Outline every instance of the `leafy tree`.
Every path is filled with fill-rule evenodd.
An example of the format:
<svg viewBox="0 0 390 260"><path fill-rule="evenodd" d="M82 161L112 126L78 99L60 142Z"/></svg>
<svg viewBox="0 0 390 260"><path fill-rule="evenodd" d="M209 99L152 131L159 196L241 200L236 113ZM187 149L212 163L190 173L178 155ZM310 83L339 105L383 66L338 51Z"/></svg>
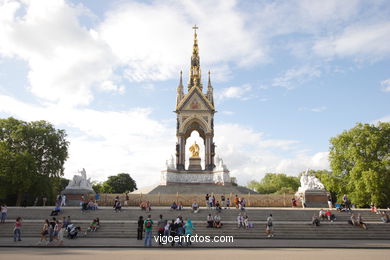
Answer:
<svg viewBox="0 0 390 260"><path fill-rule="evenodd" d="M348 194L351 201L358 206L364 206L373 203L381 207L389 206L390 196L390 123L379 123L376 125L358 123L355 127L340 134L330 140L331 144L329 156L332 173L326 175L322 175L321 179L326 187L331 191L337 193L339 201L344 194Z"/></svg>
<svg viewBox="0 0 390 260"><path fill-rule="evenodd" d="M299 178L294 176L288 176L282 173L267 173L260 182L255 181L251 181L247 186L249 188L263 194L280 193L294 193L298 188L300 184L299 182Z"/></svg>
<svg viewBox="0 0 390 260"><path fill-rule="evenodd" d="M7 194L12 193L17 194L16 204L19 205L24 198L26 192L34 188L39 187L33 185L49 184L51 178L57 178L63 175L64 170L63 165L68 156L67 148L69 144L65 139L66 135L65 130L57 130L49 123L45 121L41 121L25 122L11 117L7 119L0 119L0 190L5 187Z"/></svg>
<svg viewBox="0 0 390 260"><path fill-rule="evenodd" d="M131 192L137 189L136 182L131 178L129 174L125 173L119 173L118 175L114 176L109 176L107 181L104 182L101 187L103 192L108 193L118 193Z"/></svg>
<svg viewBox="0 0 390 260"><path fill-rule="evenodd" d="M92 187L95 193L102 193L103 191L103 187L102 183L97 182L93 181L95 182L92 182Z"/></svg>

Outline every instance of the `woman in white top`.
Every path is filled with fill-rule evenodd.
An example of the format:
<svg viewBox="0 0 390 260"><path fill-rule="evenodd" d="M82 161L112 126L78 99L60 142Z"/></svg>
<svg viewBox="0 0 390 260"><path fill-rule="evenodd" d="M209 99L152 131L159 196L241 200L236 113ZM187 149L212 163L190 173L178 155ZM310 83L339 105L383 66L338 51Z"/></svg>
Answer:
<svg viewBox="0 0 390 260"><path fill-rule="evenodd" d="M8 209L6 205L4 204L1 205L1 211L0 209L1 213L1 223L5 223L5 221L7 217L7 213Z"/></svg>

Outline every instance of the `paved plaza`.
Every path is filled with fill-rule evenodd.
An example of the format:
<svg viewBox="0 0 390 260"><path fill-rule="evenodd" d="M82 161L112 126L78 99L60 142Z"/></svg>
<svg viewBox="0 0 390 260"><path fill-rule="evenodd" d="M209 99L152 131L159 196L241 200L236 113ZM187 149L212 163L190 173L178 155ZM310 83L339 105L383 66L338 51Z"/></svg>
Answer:
<svg viewBox="0 0 390 260"><path fill-rule="evenodd" d="M219 259L230 260L236 260L245 257L245 259L270 259L274 260L283 259L293 260L312 259L320 260L325 259L327 260L332 259L353 260L364 259L388 259L390 250L384 249L288 249L195 249L177 250L171 249L165 250L159 249L155 250L141 249L85 249L63 248L59 249L51 248L1 248L0 260L49 260L56 259L77 260L81 259L86 260L90 259L99 260L114 259L118 260L127 259L159 259L163 260L168 259L183 259L190 260L194 259L211 260Z"/></svg>

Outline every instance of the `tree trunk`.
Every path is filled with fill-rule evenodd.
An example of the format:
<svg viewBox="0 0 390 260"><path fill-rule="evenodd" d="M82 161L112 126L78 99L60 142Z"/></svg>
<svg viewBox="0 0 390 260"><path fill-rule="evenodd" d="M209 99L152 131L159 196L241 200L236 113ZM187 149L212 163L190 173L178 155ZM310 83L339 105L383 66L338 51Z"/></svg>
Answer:
<svg viewBox="0 0 390 260"><path fill-rule="evenodd" d="M24 196L24 192L22 191L18 191L16 203L16 206L21 206L21 202L22 202Z"/></svg>

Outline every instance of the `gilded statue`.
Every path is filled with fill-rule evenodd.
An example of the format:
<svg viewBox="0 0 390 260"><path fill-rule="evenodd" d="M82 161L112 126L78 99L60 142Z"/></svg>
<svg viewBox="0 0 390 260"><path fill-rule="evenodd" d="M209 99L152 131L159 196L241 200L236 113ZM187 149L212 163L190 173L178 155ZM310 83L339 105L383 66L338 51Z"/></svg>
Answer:
<svg viewBox="0 0 390 260"><path fill-rule="evenodd" d="M199 145L195 142L194 144L190 146L189 150L191 153L191 157L194 158L199 158L199 154L200 150Z"/></svg>

